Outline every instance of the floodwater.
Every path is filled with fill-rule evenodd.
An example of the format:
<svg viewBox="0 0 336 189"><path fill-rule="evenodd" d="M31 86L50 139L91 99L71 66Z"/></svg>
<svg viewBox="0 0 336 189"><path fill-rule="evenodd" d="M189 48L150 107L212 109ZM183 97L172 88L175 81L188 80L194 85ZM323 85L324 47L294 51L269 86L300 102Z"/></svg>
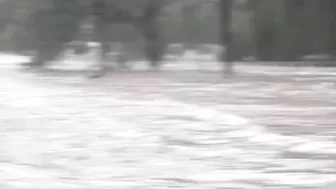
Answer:
<svg viewBox="0 0 336 189"><path fill-rule="evenodd" d="M57 72L22 72L12 66L1 66L0 71L0 114L0 187L5 189L24 188L32 189L41 188L69 189L74 188L84 189L89 188L103 189L112 188L147 188L194 188L211 189L228 188L232 189L299 188L312 188L322 186L336 180L336 143L326 140L315 140L298 135L287 136L271 131L247 118L194 101L182 101L178 94L196 95L185 89L193 87L189 82L178 81L171 77L161 77L156 73L117 73L98 80L87 80L81 73L61 74ZM164 92L163 88L181 92L173 93ZM259 111L252 107L250 111Z"/></svg>

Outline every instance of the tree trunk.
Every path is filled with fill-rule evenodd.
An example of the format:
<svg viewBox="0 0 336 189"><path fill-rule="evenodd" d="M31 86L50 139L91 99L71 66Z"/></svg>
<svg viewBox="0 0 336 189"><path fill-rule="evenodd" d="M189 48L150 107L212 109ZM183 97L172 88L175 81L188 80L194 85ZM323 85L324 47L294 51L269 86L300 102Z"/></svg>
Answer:
<svg viewBox="0 0 336 189"><path fill-rule="evenodd" d="M145 54L147 58L150 62L150 66L155 69L159 69L160 63L163 59L165 51L165 47L166 47L160 27L157 19L159 15L161 8L162 8L160 4L154 2L148 6L143 17L143 21L141 26L141 30L144 38L145 44Z"/></svg>
<svg viewBox="0 0 336 189"><path fill-rule="evenodd" d="M335 58L336 54L336 18L336 2L332 0L329 0L329 6L328 23L329 27L328 38L329 38L328 43L328 48L329 54Z"/></svg>
<svg viewBox="0 0 336 189"><path fill-rule="evenodd" d="M283 5L284 9L282 17L283 17L283 22L281 30L282 32L279 37L279 41L282 45L279 50L280 60L289 61L296 61L300 59L309 49L309 45L307 41L308 37L306 37L309 29L305 23L304 4L305 2L301 0L286 0Z"/></svg>
<svg viewBox="0 0 336 189"><path fill-rule="evenodd" d="M56 59L64 49L65 45L73 40L77 35L80 29L80 24L82 17L80 6L80 0L74 0L70 1L64 0L54 0L50 1L45 1L51 3L51 7L47 9L47 8L41 10L37 9L32 12L27 19L27 20L32 23L28 26L33 30L34 35L33 40L35 42L33 46L33 50L37 52L35 56L29 64L25 64L28 66L43 66L50 61Z"/></svg>
<svg viewBox="0 0 336 189"><path fill-rule="evenodd" d="M183 13L183 19L182 17L183 23L183 29L184 43L184 47L187 49L194 49L196 45L196 40L197 42L195 35L196 35L195 26L197 21L196 8L198 8L194 5L185 5L185 6L182 11Z"/></svg>
<svg viewBox="0 0 336 189"><path fill-rule="evenodd" d="M256 56L258 60L263 61L273 61L279 59L279 44L282 43L278 41L282 34L279 30L283 28L280 27L283 18L282 7L285 0L274 0L270 1L266 0L254 0L254 9L255 13L254 20L255 50Z"/></svg>
<svg viewBox="0 0 336 189"><path fill-rule="evenodd" d="M221 60L223 63L223 70L225 75L229 75L233 74L234 56L235 51L234 50L233 36L232 25L232 10L233 0L220 0L219 2L220 22L221 27L220 28L220 42L223 48L223 51L225 48L225 53L222 53Z"/></svg>

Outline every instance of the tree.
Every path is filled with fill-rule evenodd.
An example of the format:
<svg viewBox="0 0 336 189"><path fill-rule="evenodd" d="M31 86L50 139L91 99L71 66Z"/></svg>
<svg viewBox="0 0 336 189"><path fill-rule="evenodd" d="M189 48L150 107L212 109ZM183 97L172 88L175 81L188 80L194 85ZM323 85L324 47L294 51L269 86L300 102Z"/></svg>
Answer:
<svg viewBox="0 0 336 189"><path fill-rule="evenodd" d="M281 12L279 6L284 0L274 0L270 1L264 0L254 0L255 5L254 6L255 10L254 23L254 27L256 54L257 59L263 61L268 61L273 60L276 56L277 47L276 49L277 42L276 40L278 37L278 24L281 20Z"/></svg>
<svg viewBox="0 0 336 189"><path fill-rule="evenodd" d="M336 53L336 34L335 36L336 30L336 2L331 0L327 0L329 1L328 3L329 7L327 13L328 11L328 39L329 37L328 44L328 48L329 54L331 54L335 59Z"/></svg>
<svg viewBox="0 0 336 189"><path fill-rule="evenodd" d="M197 10L197 6L194 5L196 4L188 5L190 4L186 4L183 8L182 12L183 28L184 44L187 49L191 49L195 47L195 36L196 32L195 31L195 27L197 20L197 14L196 16Z"/></svg>
<svg viewBox="0 0 336 189"><path fill-rule="evenodd" d="M27 21L29 23L25 26L33 31L32 39L31 40L35 42L31 48L36 51L36 55L33 58L31 63L27 64L29 66L43 66L50 61L56 59L64 49L66 44L73 40L79 32L80 27L80 23L83 17L80 0L50 0L48 1L44 0L46 4L42 7L37 6L38 9L33 11L30 15Z"/></svg>
<svg viewBox="0 0 336 189"><path fill-rule="evenodd" d="M25 44L30 44L29 48L37 52L37 53L31 65L43 65L51 60L57 58L58 54L63 51L67 43L73 41L80 30L79 27L83 19L91 14L92 9L91 4L92 0L33 0L29 1L19 0L11 0L19 2L20 6L27 4L27 13L24 17L24 29L20 29L20 35L25 37L19 38L15 37L12 39L20 39L16 46L21 47ZM186 4L191 6L206 3L213 3L216 1L204 0L116 0L102 0L106 5L110 21L113 16L113 24L121 20L135 26L144 40L144 53L150 61L152 67L158 67L159 63L162 59L165 52L166 44L162 31L162 27L160 20L163 12L174 7L184 7ZM107 42L112 40L113 31L106 31L104 38L101 41ZM21 38L29 38L30 43L26 43L27 39ZM23 31L32 31L30 32L21 32Z"/></svg>
<svg viewBox="0 0 336 189"><path fill-rule="evenodd" d="M221 0L219 1L219 5L220 19L221 19L220 24L221 24L220 31L220 42L223 48L225 47L226 54L222 53L222 57L221 59L223 63L224 73L224 74L229 75L233 74L234 53L234 48L232 28L232 12L233 0Z"/></svg>
<svg viewBox="0 0 336 189"><path fill-rule="evenodd" d="M79 32L81 23L84 18L92 15L91 9L92 11L91 3L96 1L89 0L85 1L77 0L44 0L43 4L47 2L49 6L45 6L41 7L38 3L35 8L26 20L30 23L26 26L33 30L35 44L33 48L38 52L31 63L26 65L33 66L42 66L47 62L56 58L62 52L65 47L65 44L70 42L75 39ZM103 2L106 9L106 15L100 15L97 17L101 18L104 17L104 23L95 23L95 27L98 32L96 36L101 36L100 42L103 44L103 53L107 52L108 48L105 48L109 40L109 33L106 26L118 22L124 22L132 24L139 29L146 42L146 53L153 66L163 57L163 45L161 41L162 36L159 34L159 30L157 22L157 18L161 8L164 4L164 0L136 0L138 1L130 0L100 0ZM100 30L104 28L104 32Z"/></svg>

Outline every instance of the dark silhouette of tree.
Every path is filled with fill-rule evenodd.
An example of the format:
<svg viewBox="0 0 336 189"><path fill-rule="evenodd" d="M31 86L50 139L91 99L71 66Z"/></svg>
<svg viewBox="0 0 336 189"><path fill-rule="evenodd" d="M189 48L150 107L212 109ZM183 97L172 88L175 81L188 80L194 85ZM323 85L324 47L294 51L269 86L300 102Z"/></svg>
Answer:
<svg viewBox="0 0 336 189"><path fill-rule="evenodd" d="M222 52L221 59L223 63L223 68L225 76L226 75L231 75L233 72L233 67L235 58L234 43L232 27L232 12L233 0L220 0L219 2L220 22L221 27L220 28L220 42L225 52L226 53Z"/></svg>
<svg viewBox="0 0 336 189"><path fill-rule="evenodd" d="M157 69L164 56L166 46L165 44L163 35L158 22L158 18L163 7L163 4L160 3L160 1L153 1L153 3L148 4L144 11L144 15L142 17L141 26L142 34L145 40L145 53L148 60L150 60L151 66L152 68Z"/></svg>
<svg viewBox="0 0 336 189"><path fill-rule="evenodd" d="M329 6L328 15L328 48L329 54L331 54L335 59L336 53L336 1L328 0L328 8Z"/></svg>

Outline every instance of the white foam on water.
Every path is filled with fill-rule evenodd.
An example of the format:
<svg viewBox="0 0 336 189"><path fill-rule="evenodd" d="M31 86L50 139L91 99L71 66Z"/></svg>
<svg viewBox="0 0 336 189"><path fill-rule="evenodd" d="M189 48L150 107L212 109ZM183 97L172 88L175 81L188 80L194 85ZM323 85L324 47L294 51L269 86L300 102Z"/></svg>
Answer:
<svg viewBox="0 0 336 189"><path fill-rule="evenodd" d="M29 57L23 56L12 54L0 53L0 65L7 64L15 64L29 61Z"/></svg>
<svg viewBox="0 0 336 189"><path fill-rule="evenodd" d="M228 142L247 144L260 144L276 150L287 149L298 152L313 153L336 154L334 142L291 136L285 136L267 131L265 127L255 124L250 120L228 112L216 110L215 108L186 103L164 96L157 96L150 101L123 99L122 95L104 93L100 96L109 96L108 100L98 97L86 98L85 103L75 98L70 100L65 99L57 100L48 99L48 96L66 96L74 93L69 88L55 87L39 88L35 85L31 86L14 79L5 81L3 86L11 96L6 101L1 101L1 104L11 105L20 108L35 107L45 107L48 116L71 117L68 122L74 125L66 125L59 123L47 123L58 127L53 130L47 130L53 126L47 125L37 131L11 133L1 138L8 142L1 152L11 156L12 163L0 163L1 179L8 179L14 187L69 188L79 186L64 183L63 176L76 177L87 186L98 187L107 187L128 188L145 186L136 183L142 179L143 183L149 182L149 177L170 177L185 178L202 184L207 183L219 186L230 186L230 182L265 180L271 184L285 184L297 186L306 185L318 185L335 180L335 175L322 174L322 175L266 173L249 169L247 165L241 165L245 160L265 162L272 154L262 153L262 146L254 152L234 146ZM208 158L217 157L234 158L238 166L244 170L225 169L220 171L218 167L211 164L213 160L192 162L189 157ZM165 123L152 128L151 122L155 123L150 116L178 116L196 118L197 123L184 122L180 120L170 120ZM190 129L195 129L202 133L221 127L226 129L215 132L220 136L221 140L212 139L208 142L204 142L212 134L199 136L189 133ZM173 142L173 139L185 142L191 141L209 145L226 142L225 147L220 146L204 148L192 144L182 145L171 145L166 143ZM43 169L47 157L53 158L60 155L52 163L66 169L62 171ZM71 147L72 143L85 143L82 149ZM95 106L104 106L110 107L105 111L96 109L92 111ZM147 122L136 118L138 116L148 116ZM112 170L104 169L104 165L115 168ZM109 140L100 138L103 132ZM130 176L124 182L120 176ZM118 154L118 148L122 148L125 152ZM125 161L129 161L128 167L123 166ZM167 135L168 140L160 143ZM233 162L225 162L230 165L235 166ZM14 163L29 164L20 166ZM164 149L161 154L156 151ZM98 104L90 106L90 102ZM87 107L87 111L79 112ZM114 115L104 117L108 113ZM74 124L82 120L82 124ZM35 119L36 123L43 120ZM87 160L78 160L83 157ZM117 179L111 177L115 175Z"/></svg>
<svg viewBox="0 0 336 189"><path fill-rule="evenodd" d="M316 138L312 139L296 136L285 136L280 134L272 133L266 130L264 126L254 124L252 120L227 112L218 111L214 109L198 105L185 103L170 99L166 97L161 97L156 101L149 102L160 106L167 106L176 105L177 107L181 107L179 113L183 112L191 115L199 119L203 120L207 120L209 124L212 123L235 127L233 130L228 136L240 138L245 138L251 142L262 143L266 145L271 145L275 147L292 147L292 150L297 151L304 152L327 153L336 155L336 143L334 142L322 140L323 139L317 140ZM141 103L147 103L146 101Z"/></svg>
<svg viewBox="0 0 336 189"><path fill-rule="evenodd" d="M273 184L274 186L279 185L303 186L307 185L312 186L318 186L335 181L335 175L330 174L332 175L317 176L305 174L285 174L281 173L277 174L267 174L256 171L237 171L232 170L228 171L221 171L210 173L203 174L201 173L190 177L189 179L205 182L211 182L218 183L227 181L231 182L236 181L244 181L263 180L268 180L268 184Z"/></svg>

